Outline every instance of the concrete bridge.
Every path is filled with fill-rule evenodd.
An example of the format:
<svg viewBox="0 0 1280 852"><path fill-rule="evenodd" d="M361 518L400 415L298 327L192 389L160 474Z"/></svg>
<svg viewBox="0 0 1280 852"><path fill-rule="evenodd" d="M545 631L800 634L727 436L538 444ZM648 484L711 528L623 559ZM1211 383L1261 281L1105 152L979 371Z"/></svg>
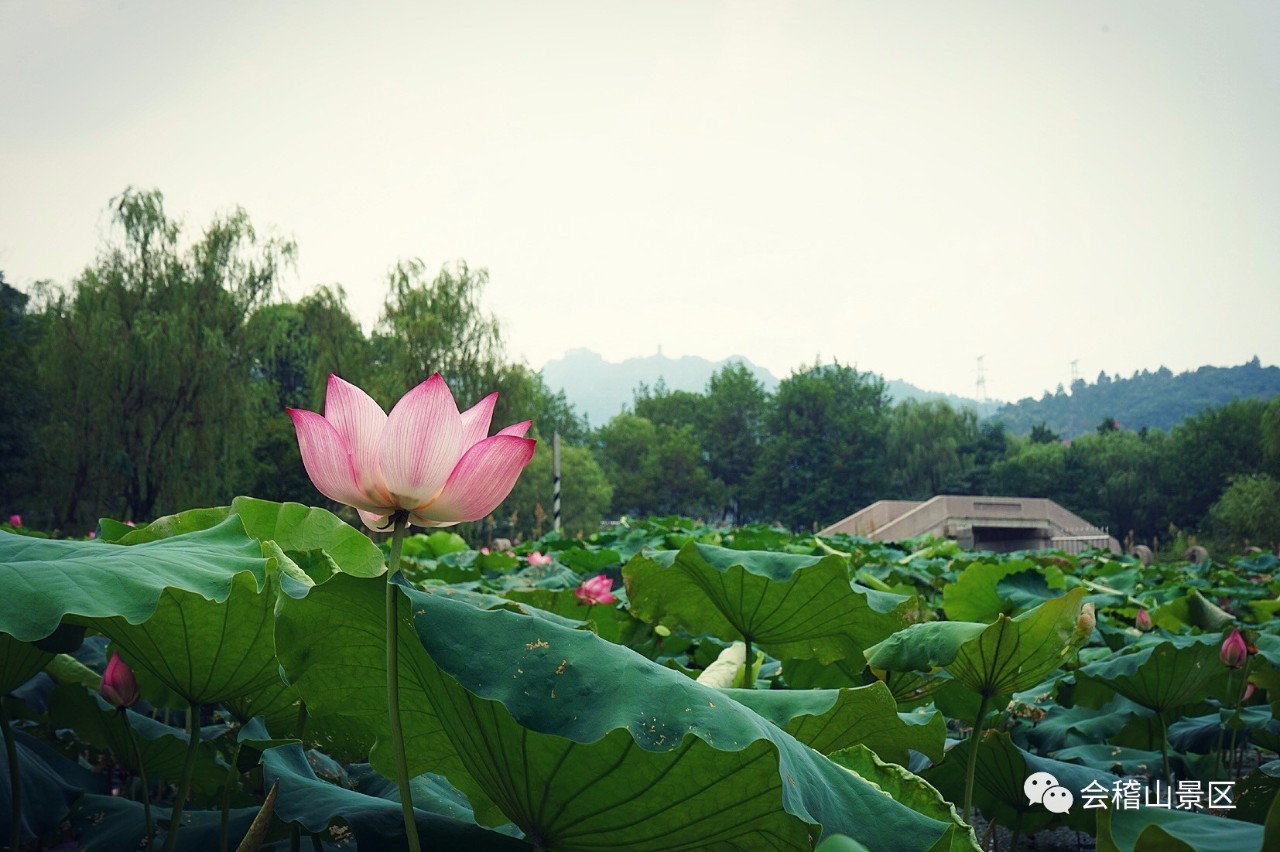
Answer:
<svg viewBox="0 0 1280 852"><path fill-rule="evenodd" d="M1120 543L1103 528L1096 527L1053 501L1043 498L1015 498L941 495L926 501L887 500L877 502L822 530L819 535L842 533L862 536L875 541L897 541L927 534L955 539L965 549L1005 552L1017 550L1060 550L1073 554L1092 547L1106 548L1120 553Z"/></svg>

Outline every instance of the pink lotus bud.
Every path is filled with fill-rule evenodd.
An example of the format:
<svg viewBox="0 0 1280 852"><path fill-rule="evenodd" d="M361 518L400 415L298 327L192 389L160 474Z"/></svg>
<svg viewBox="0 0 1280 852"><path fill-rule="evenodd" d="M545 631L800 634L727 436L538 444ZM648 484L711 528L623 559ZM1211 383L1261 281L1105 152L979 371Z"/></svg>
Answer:
<svg viewBox="0 0 1280 852"><path fill-rule="evenodd" d="M288 408L296 430L303 463L316 489L332 500L356 508L367 527L380 532L391 530L396 516L423 528L443 527L486 517L505 499L533 455L535 441L524 437L532 421L517 423L488 435L497 394L491 394L463 413L459 411L448 385L437 373L407 393L387 414L364 390L330 375L323 414Z"/></svg>
<svg viewBox="0 0 1280 852"><path fill-rule="evenodd" d="M1239 669L1243 667L1248 655L1248 647L1238 628L1233 628L1231 633L1222 644L1220 652L1220 657L1223 663L1231 668Z"/></svg>
<svg viewBox="0 0 1280 852"><path fill-rule="evenodd" d="M90 530L87 535L88 540L89 539L95 539L96 537L96 530Z"/></svg>
<svg viewBox="0 0 1280 852"><path fill-rule="evenodd" d="M1241 696L1240 703L1243 704L1249 700L1253 695L1255 691L1255 687L1252 682L1248 682Z"/></svg>
<svg viewBox="0 0 1280 852"><path fill-rule="evenodd" d="M544 555L539 551L533 551L526 557L530 566L541 566L550 564L554 558L549 554Z"/></svg>
<svg viewBox="0 0 1280 852"><path fill-rule="evenodd" d="M1148 611L1144 608L1140 608L1135 620L1135 624L1138 629L1144 632L1150 631L1153 627L1153 623Z"/></svg>
<svg viewBox="0 0 1280 852"><path fill-rule="evenodd" d="M107 666L101 682L100 693L105 700L120 709L130 707L140 699L140 692L133 672L129 666L123 662L116 651L113 655Z"/></svg>
<svg viewBox="0 0 1280 852"><path fill-rule="evenodd" d="M17 528L22 527L22 519L19 513L11 514L8 520L10 526Z"/></svg>
<svg viewBox="0 0 1280 852"><path fill-rule="evenodd" d="M612 582L606 574L600 574L583 582L575 591L575 595L579 598L580 605L605 604L617 602L617 598L611 593Z"/></svg>

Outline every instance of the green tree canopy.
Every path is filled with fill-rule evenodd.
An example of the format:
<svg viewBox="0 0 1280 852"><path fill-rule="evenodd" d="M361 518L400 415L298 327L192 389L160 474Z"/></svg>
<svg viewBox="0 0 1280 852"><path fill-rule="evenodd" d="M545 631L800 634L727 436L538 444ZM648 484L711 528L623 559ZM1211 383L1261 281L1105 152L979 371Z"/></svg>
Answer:
<svg viewBox="0 0 1280 852"><path fill-rule="evenodd" d="M885 444L887 429L887 396L883 378L837 363L813 366L792 374L781 382L765 416L768 436L761 453L760 465L753 479L753 490L767 514L797 529L829 523L880 498L886 489Z"/></svg>
<svg viewBox="0 0 1280 852"><path fill-rule="evenodd" d="M889 425L886 442L886 460L889 473L888 489L891 496L904 499L927 499L946 492L965 480L974 465L973 454L967 450L978 435L977 415L970 409L957 410L941 400L926 401L906 400L888 410Z"/></svg>
<svg viewBox="0 0 1280 852"><path fill-rule="evenodd" d="M269 298L281 268L293 258L293 244L270 238L260 240L243 209L215 219L189 249L180 245L181 226L166 214L160 192L129 189L111 204L117 239L65 292L49 294L41 313L42 334L35 348L38 379L49 410L40 438L46 495L53 525L83 528L103 514L142 519L187 506L230 500L253 442L249 433L255 408L245 319Z"/></svg>

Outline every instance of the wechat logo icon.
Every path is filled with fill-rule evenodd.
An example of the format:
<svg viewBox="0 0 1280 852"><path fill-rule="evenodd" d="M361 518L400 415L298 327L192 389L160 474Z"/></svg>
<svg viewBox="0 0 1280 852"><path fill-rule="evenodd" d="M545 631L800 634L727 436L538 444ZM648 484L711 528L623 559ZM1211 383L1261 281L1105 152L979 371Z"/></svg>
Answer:
<svg viewBox="0 0 1280 852"><path fill-rule="evenodd" d="M1024 783L1024 792L1030 804L1043 804L1045 808L1051 812L1061 814L1067 813L1074 803L1074 797L1071 791L1061 786L1057 780L1052 774L1045 772L1036 772L1029 776Z"/></svg>

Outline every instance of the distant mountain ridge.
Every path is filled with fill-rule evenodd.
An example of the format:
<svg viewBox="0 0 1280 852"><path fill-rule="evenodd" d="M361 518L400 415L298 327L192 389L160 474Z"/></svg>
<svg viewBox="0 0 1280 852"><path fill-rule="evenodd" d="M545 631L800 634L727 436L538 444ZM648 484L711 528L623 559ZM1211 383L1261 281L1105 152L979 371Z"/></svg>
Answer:
<svg viewBox="0 0 1280 852"><path fill-rule="evenodd" d="M737 355L717 361L697 356L667 357L660 352L650 356L629 358L619 362L610 362L594 351L581 348L570 350L561 358L550 361L541 369L544 381L551 390L563 390L568 400L581 413L585 414L594 428L602 425L633 403L635 389L642 383L652 387L662 380L668 389L704 393L710 377L731 362L742 362L770 393L776 389L780 380L767 369ZM894 402L909 399L942 399L955 407L973 407L983 419L993 414L1004 403L993 401L983 402L947 394L925 391L907 382L895 379L886 382L888 393Z"/></svg>
<svg viewBox="0 0 1280 852"><path fill-rule="evenodd" d="M1122 428L1135 431L1143 428L1168 430L1207 407L1222 405L1234 399L1271 398L1280 395L1280 367L1264 366L1256 357L1243 365L1228 367L1205 366L1176 375L1163 366L1154 372L1143 370L1129 378L1109 377L1104 371L1092 385L1078 379L1068 391L1061 387L1053 394L1046 392L1039 400L1028 398L1001 408L995 418L1017 435L1024 435L1041 422L1061 437L1069 439L1095 430L1105 418L1114 417Z"/></svg>

